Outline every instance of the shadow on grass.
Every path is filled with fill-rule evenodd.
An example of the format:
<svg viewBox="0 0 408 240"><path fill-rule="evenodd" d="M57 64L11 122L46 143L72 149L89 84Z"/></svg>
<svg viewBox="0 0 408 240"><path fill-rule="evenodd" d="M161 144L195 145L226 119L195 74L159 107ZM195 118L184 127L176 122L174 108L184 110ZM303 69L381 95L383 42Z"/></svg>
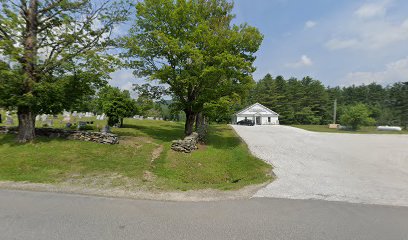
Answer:
<svg viewBox="0 0 408 240"><path fill-rule="evenodd" d="M166 142L170 142L173 140L179 139L183 138L184 134L183 133L183 127L181 126L169 125L155 125L147 126L132 124L124 124L123 128L130 128L138 130L154 139L159 140ZM118 133L121 135L126 135L126 133Z"/></svg>
<svg viewBox="0 0 408 240"><path fill-rule="evenodd" d="M230 128L226 125L210 125L210 129L209 134L207 145L213 147L217 149L229 149L234 148L240 145L241 141L239 137L235 135L235 134L231 128Z"/></svg>
<svg viewBox="0 0 408 240"><path fill-rule="evenodd" d="M143 125L133 124L124 124L123 128L135 129L145 134L154 139L166 142L171 142L171 141L184 138L184 130L183 125L160 124L147 126ZM239 145L241 141L238 136L236 136L232 129L231 129L226 125L210 125L209 133L209 137L206 145L213 147L217 149L228 149L233 148ZM124 132L118 134L122 135L126 135L128 133Z"/></svg>
<svg viewBox="0 0 408 240"><path fill-rule="evenodd" d="M41 137L40 136L36 137L34 141L29 143L19 143L17 140L17 135L8 133L10 134L4 134L0 135L0 146L8 144L7 145L14 147L15 146L21 146L26 144L35 143L33 144L40 143L59 142L68 141L72 141L70 140L69 140L61 138Z"/></svg>
<svg viewBox="0 0 408 240"><path fill-rule="evenodd" d="M132 136L135 134L130 131L126 131L126 128L130 129L134 129L143 133L156 140L170 143L174 140L181 139L184 137L184 130L183 125L177 125L165 123L154 125L140 125L131 123L129 124L124 124L123 128L119 129L122 130L114 133L123 136ZM208 141L207 141L206 145L218 149L230 149L240 145L241 141L238 136L236 136L233 130L226 125L210 125ZM7 144L11 146L18 146L25 145L22 143L17 143L17 136L13 134L6 134L2 136L0 134L0 146ZM57 142L68 141L72 141L61 138L37 137L36 138L33 143L45 143L59 141Z"/></svg>

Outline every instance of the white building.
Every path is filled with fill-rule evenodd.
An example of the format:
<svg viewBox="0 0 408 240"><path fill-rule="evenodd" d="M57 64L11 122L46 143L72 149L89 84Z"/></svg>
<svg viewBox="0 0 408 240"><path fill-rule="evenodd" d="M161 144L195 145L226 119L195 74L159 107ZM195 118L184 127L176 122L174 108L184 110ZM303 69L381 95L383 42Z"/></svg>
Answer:
<svg viewBox="0 0 408 240"><path fill-rule="evenodd" d="M279 114L258 103L256 103L240 111L233 116L233 124L235 124L240 121L247 119L251 120L257 125L278 125L279 123Z"/></svg>

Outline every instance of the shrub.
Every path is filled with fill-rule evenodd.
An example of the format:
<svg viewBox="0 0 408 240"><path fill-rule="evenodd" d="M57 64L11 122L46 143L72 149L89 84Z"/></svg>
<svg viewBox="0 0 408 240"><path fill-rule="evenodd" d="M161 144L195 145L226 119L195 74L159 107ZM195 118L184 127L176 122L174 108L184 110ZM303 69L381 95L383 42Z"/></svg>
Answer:
<svg viewBox="0 0 408 240"><path fill-rule="evenodd" d="M350 126L352 130L357 130L363 125L371 125L375 123L374 119L370 117L371 112L367 106L361 103L354 105L345 107L342 115L340 119L340 123L347 126Z"/></svg>

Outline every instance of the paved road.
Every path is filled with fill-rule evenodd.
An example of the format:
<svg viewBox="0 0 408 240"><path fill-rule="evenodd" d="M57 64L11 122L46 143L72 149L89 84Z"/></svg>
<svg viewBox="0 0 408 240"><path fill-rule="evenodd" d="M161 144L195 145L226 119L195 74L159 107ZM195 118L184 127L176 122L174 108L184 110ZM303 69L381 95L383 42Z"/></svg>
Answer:
<svg viewBox="0 0 408 240"><path fill-rule="evenodd" d="M186 239L190 240L201 239L294 239L326 240L351 239L357 240L370 239L404 240L408 238L408 208L373 205L364 205L314 200L291 200L260 198L248 200L209 202L168 202L133 200L49 193L0 190L0 240L32 240L57 239L61 240L72 239L96 240L135 239Z"/></svg>
<svg viewBox="0 0 408 240"><path fill-rule="evenodd" d="M274 171L278 179L256 193L256 197L271 197L301 199L318 199L364 203L391 205L408 206L408 135L349 134L323 133L312 132L286 126L232 126L247 143L251 151L260 158L274 165Z"/></svg>

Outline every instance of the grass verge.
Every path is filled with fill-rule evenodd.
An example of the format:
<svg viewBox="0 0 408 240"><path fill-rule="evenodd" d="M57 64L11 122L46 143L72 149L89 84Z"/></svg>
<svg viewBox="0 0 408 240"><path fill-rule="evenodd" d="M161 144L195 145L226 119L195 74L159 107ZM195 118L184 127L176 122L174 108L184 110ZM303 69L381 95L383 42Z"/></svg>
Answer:
<svg viewBox="0 0 408 240"><path fill-rule="evenodd" d="M408 134L408 130L398 131L378 131L375 126L365 126L360 129L356 131L348 130L332 129L328 128L328 125L290 125L293 127L299 128L310 131L319 132L340 133L362 134Z"/></svg>
<svg viewBox="0 0 408 240"><path fill-rule="evenodd" d="M171 141L183 137L183 127L182 123L159 121L126 119L124 128L116 128L112 130L121 137L119 145L104 145L88 142L69 140L45 138L37 138L34 142L27 144L16 143L14 135L0 135L0 180L7 181L26 181L36 183L70 183L93 186L112 187L119 186L129 189L185 190L210 188L223 190L238 189L248 185L262 183L271 180L271 166L252 156L244 143L236 136L234 131L227 125L214 125L210 127L209 144L200 146L199 150L189 154L175 152L170 149Z"/></svg>

